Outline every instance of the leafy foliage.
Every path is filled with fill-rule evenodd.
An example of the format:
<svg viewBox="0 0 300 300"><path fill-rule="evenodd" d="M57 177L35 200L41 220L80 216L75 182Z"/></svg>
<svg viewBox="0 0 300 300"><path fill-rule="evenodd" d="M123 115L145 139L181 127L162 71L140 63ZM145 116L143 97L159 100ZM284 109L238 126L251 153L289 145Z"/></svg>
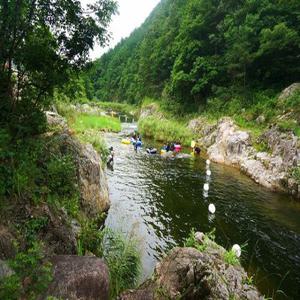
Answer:
<svg viewBox="0 0 300 300"><path fill-rule="evenodd" d="M57 0L15 1L2 1L0 5L0 97L1 101L0 114L0 126L8 129L15 136L26 136L38 133L45 129L45 120L42 110L50 104L54 88L59 87L66 83L72 74L84 65L87 60L89 50L94 46L94 39L98 39L102 46L106 43L108 36L107 27L110 21L111 15L115 12L116 4L113 0L98 0L86 8L82 7L80 1Z"/></svg>

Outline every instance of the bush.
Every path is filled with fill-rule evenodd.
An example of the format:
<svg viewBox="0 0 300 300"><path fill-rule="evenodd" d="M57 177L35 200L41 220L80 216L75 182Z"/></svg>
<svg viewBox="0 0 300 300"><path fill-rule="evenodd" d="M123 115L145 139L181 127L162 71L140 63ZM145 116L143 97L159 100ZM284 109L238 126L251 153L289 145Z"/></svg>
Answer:
<svg viewBox="0 0 300 300"><path fill-rule="evenodd" d="M43 252L41 243L34 242L31 247L27 251L18 253L15 258L8 263L15 273L8 277L6 277L0 281L0 299L14 300L21 299L37 299L40 294L45 291L52 279L52 268L50 263L46 261Z"/></svg>

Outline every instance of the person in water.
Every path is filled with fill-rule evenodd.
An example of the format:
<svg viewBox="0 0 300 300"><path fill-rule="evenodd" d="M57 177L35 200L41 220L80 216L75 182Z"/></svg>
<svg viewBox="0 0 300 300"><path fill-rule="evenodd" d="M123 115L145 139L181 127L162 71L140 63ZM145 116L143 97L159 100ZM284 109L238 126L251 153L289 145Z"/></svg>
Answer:
<svg viewBox="0 0 300 300"><path fill-rule="evenodd" d="M114 162L114 152L113 147L110 147L109 150L110 152L108 157L107 164L108 165L112 166Z"/></svg>
<svg viewBox="0 0 300 300"><path fill-rule="evenodd" d="M137 153L137 149L142 146L142 140L140 136L141 135L138 135L137 140L134 146L134 149Z"/></svg>

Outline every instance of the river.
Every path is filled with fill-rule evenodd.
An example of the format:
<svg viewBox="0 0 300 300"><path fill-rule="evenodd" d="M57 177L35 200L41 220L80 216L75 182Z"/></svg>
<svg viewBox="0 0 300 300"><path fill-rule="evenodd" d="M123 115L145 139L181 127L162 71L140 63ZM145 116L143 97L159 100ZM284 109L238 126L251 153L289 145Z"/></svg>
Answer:
<svg viewBox="0 0 300 300"><path fill-rule="evenodd" d="M216 229L216 242L229 250L234 243L245 245L242 252L242 264L249 273L254 275L255 284L263 294L274 299L300 299L300 203L294 200L288 195L272 192L258 185L234 168L212 163L210 167L212 174L209 179L206 175L206 157L192 158L165 159L157 155L147 155L144 149L136 153L131 145L125 145L121 144L122 135L131 132L136 128L135 124L123 123L121 134L106 134L107 144L115 148L115 157L114 170L107 170L110 195L112 204L106 222L107 226L122 232L129 238L134 237L138 243L142 261L142 276L141 281L150 276L157 261L166 251L176 245L182 245L192 228L206 233ZM216 215L209 215L208 210L209 203L216 204ZM209 194L203 194L203 184L209 182ZM145 141L146 145L152 142Z"/></svg>

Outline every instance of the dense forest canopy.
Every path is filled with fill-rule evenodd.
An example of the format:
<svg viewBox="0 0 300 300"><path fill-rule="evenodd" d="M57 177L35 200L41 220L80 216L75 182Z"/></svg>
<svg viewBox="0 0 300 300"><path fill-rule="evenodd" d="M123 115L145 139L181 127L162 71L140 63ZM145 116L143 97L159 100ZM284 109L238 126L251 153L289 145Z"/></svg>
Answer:
<svg viewBox="0 0 300 300"><path fill-rule="evenodd" d="M274 91L300 79L300 0L292 0L162 0L142 26L134 31L129 38L123 40L112 50L105 54L95 62L86 74L85 83L88 97L106 101L124 101L134 103L141 101L144 97L161 98L185 104L205 104L208 97L227 94L230 89L244 93L248 91L270 89Z"/></svg>

